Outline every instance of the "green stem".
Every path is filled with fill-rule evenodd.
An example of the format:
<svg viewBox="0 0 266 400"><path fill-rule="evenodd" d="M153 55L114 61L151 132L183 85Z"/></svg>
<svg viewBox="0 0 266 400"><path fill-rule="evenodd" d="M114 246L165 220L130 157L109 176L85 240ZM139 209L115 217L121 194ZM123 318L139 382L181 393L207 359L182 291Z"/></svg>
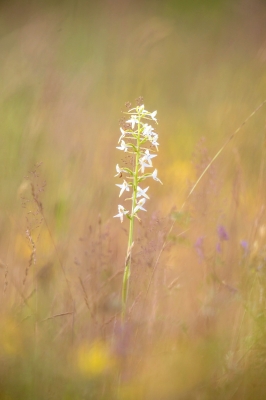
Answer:
<svg viewBox="0 0 266 400"><path fill-rule="evenodd" d="M140 123L141 117L139 114L138 125L138 132L136 148L135 170L134 175L132 187L133 192L132 195L132 207L130 223L129 228L129 233L126 259L123 279L122 290L122 320L126 319L125 318L127 301L129 288L129 282L131 270L131 254L133 241L134 221L134 210L136 206L137 198L138 174L139 163L140 149L140 139L141 127Z"/></svg>

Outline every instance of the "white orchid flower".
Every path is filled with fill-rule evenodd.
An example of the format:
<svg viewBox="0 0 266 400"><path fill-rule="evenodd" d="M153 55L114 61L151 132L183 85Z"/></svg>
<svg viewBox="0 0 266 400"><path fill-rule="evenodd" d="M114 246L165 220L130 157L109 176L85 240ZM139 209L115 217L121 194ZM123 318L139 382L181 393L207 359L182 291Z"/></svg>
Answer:
<svg viewBox="0 0 266 400"><path fill-rule="evenodd" d="M125 209L122 205L118 205L118 214L114 216L114 218L119 217L121 221L122 224L123 220L124 215L128 214L130 212L126 210Z"/></svg>
<svg viewBox="0 0 266 400"><path fill-rule="evenodd" d="M155 145L157 152L158 150L159 143L157 142L158 138L158 134L154 133L151 133L153 134L149 136L148 139L152 144L154 147Z"/></svg>
<svg viewBox="0 0 266 400"><path fill-rule="evenodd" d="M157 111L155 111L150 114L150 115L153 121L154 120L157 124L157 119L154 117L157 115Z"/></svg>
<svg viewBox="0 0 266 400"><path fill-rule="evenodd" d="M123 127L120 127L120 130L122 134L121 135L118 141L119 144L121 140L122 139L126 136L126 132L121 128Z"/></svg>
<svg viewBox="0 0 266 400"><path fill-rule="evenodd" d="M124 180L123 184L116 184L116 186L117 186L121 189L119 195L120 198L121 196L122 195L124 191L130 191L130 188L127 182Z"/></svg>
<svg viewBox="0 0 266 400"><path fill-rule="evenodd" d="M144 114L150 114L149 111L145 110L145 108L144 104L140 106L139 106L136 108L137 112Z"/></svg>
<svg viewBox="0 0 266 400"><path fill-rule="evenodd" d="M143 136L145 137L149 136L153 134L153 132L151 132L155 129L153 127L147 124L144 124L144 129L142 133Z"/></svg>
<svg viewBox="0 0 266 400"><path fill-rule="evenodd" d="M116 168L117 174L114 176L116 177L121 175L123 171L124 172L125 172L122 168L121 169L117 163Z"/></svg>
<svg viewBox="0 0 266 400"><path fill-rule="evenodd" d="M136 115L132 115L130 119L125 122L130 123L131 123L132 127L133 130L134 128L136 123L138 123L138 116Z"/></svg>
<svg viewBox="0 0 266 400"><path fill-rule="evenodd" d="M137 193L136 197L138 198L139 197L144 197L148 199L149 199L149 197L146 193L149 188L150 187L148 187L144 189L141 189L138 185L137 187Z"/></svg>
<svg viewBox="0 0 266 400"><path fill-rule="evenodd" d="M158 139L153 139L151 143L152 143L153 146L155 146L157 151L158 151L158 148L159 144L156 140Z"/></svg>
<svg viewBox="0 0 266 400"><path fill-rule="evenodd" d="M141 198L134 209L133 214L134 214L139 210L148 211L142 207L145 204L146 200L147 199L143 198L142 199Z"/></svg>
<svg viewBox="0 0 266 400"><path fill-rule="evenodd" d="M146 148L145 154L142 158L145 162L146 160L151 167L152 165L152 161L150 160L158 155L155 154L150 154L149 150L147 149Z"/></svg>
<svg viewBox="0 0 266 400"><path fill-rule="evenodd" d="M120 147L116 147L116 148L125 152L127 152L128 148L128 144L127 146L124 140L121 140L121 144Z"/></svg>
<svg viewBox="0 0 266 400"><path fill-rule="evenodd" d="M153 166L149 164L151 163L147 163L144 161L147 161L143 158L141 158L140 160L139 158L139 163L141 167L140 166L140 170L143 174L145 170L145 168L151 167Z"/></svg>
<svg viewBox="0 0 266 400"><path fill-rule="evenodd" d="M159 178L158 179L157 174L158 172L156 168L153 173L152 172L151 176L155 181L161 182L159 183L163 184Z"/></svg>

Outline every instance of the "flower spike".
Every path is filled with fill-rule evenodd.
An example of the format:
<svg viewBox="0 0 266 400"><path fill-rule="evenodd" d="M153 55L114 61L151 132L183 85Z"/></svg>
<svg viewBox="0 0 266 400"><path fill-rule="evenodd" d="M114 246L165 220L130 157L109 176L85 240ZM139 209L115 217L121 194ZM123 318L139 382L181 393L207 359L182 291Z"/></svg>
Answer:
<svg viewBox="0 0 266 400"><path fill-rule="evenodd" d="M146 201L150 199L147 193L149 186L142 188L139 185L146 179L150 178L161 183L163 182L157 177L157 168L151 173L145 173L145 168L153 168L153 159L157 156L156 151L158 151L158 135L154 130L153 126L147 122L157 123L157 111L150 112L145 109L144 105L139 102L137 106L124 113L130 117L126 120L127 125L120 127L120 134L117 149L126 153L125 164L122 168L117 163L115 177L124 178L123 182L115 185L120 188L119 197L125 192L131 192L130 197L124 200L131 200L131 211L125 209L123 205L118 205L118 213L113 217L119 218L122 224L125 215L130 220L129 233L127 254L126 258L122 291L122 318L124 319L126 311L126 305L128 293L131 261L131 254L133 245L134 223L135 218L139 219L138 212L147 211L144 207Z"/></svg>

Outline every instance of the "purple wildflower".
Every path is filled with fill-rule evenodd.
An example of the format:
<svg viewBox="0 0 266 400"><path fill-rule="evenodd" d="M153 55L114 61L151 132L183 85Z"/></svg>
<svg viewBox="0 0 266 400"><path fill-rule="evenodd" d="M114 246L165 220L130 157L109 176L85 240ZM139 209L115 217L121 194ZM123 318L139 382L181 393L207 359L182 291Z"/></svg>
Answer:
<svg viewBox="0 0 266 400"><path fill-rule="evenodd" d="M243 250L244 256L248 256L247 255L249 251L249 245L248 241L244 240L243 239L240 243L241 246Z"/></svg>
<svg viewBox="0 0 266 400"><path fill-rule="evenodd" d="M202 237L198 237L196 241L194 246L199 257L200 262L202 262L204 259L204 253L203 248L204 236L200 236Z"/></svg>
<svg viewBox="0 0 266 400"><path fill-rule="evenodd" d="M216 249L217 253L221 254L222 252L221 241L219 241L216 246Z"/></svg>
<svg viewBox="0 0 266 400"><path fill-rule="evenodd" d="M219 225L217 231L220 241L227 241L229 240L229 236L224 226L223 225Z"/></svg>
<svg viewBox="0 0 266 400"><path fill-rule="evenodd" d="M241 247L246 251L248 251L249 246L248 241L244 240L243 239L240 243Z"/></svg>

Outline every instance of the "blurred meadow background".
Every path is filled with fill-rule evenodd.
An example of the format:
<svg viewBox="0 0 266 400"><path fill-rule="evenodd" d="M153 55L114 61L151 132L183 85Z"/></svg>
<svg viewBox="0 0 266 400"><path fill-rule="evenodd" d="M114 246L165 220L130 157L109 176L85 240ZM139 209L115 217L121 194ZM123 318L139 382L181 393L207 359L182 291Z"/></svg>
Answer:
<svg viewBox="0 0 266 400"><path fill-rule="evenodd" d="M242 123L266 98L266 3L262 0L163 0L100 0L2 1L0 6L0 295L0 399L10 400L25 399L86 399L153 400L266 399L266 275L265 154L266 150L265 105L245 124L210 167L188 200L188 193L215 154ZM144 97L145 109L158 112L159 155L154 162L164 186L150 183L150 200L141 222L136 224L127 320L121 325L121 288L129 222L113 218L121 201L114 166L122 160L116 147L120 135L119 126L127 100L134 104L139 95Z"/></svg>

